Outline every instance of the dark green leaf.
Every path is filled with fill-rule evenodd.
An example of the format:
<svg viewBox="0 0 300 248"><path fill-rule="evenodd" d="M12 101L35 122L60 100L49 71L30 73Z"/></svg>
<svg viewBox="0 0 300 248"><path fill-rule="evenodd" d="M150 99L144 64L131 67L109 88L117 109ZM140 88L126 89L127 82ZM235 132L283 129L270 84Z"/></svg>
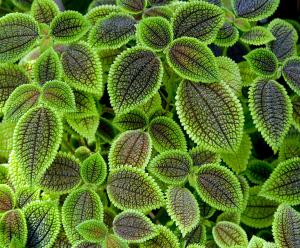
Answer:
<svg viewBox="0 0 300 248"><path fill-rule="evenodd" d="M129 130L144 129L148 124L148 118L144 111L143 111L139 109L134 109L126 113L120 114L115 117L113 121L116 126L122 130Z"/></svg>
<svg viewBox="0 0 300 248"><path fill-rule="evenodd" d="M31 7L31 14L35 19L37 21L40 23L50 24L54 17L59 14L59 9L55 1L51 0L34 0Z"/></svg>
<svg viewBox="0 0 300 248"><path fill-rule="evenodd" d="M117 5L121 7L126 11L133 14L137 14L143 11L147 4L147 1L145 0L117 0Z"/></svg>
<svg viewBox="0 0 300 248"><path fill-rule="evenodd" d="M300 58L298 57L293 57L286 60L285 60L282 71L284 78L287 83L293 91L300 95Z"/></svg>
<svg viewBox="0 0 300 248"><path fill-rule="evenodd" d="M215 44L222 47L230 47L232 46L238 41L239 37L239 32L237 28L230 23L229 22L225 22L223 26L220 29L215 40L214 41Z"/></svg>
<svg viewBox="0 0 300 248"><path fill-rule="evenodd" d="M241 35L240 40L245 43L250 45L254 45L258 46L266 44L274 40L275 40L275 38L271 32L266 28L261 26L256 26L254 27L253 27L248 31L245 32Z"/></svg>

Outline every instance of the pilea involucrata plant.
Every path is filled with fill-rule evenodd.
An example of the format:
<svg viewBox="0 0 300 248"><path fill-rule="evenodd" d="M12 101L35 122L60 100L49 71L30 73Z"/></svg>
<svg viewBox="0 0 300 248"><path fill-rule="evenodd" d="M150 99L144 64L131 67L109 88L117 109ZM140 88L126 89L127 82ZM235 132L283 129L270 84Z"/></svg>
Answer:
<svg viewBox="0 0 300 248"><path fill-rule="evenodd" d="M0 248L228 248L300 248L300 62L298 40L300 25L297 21L274 18L274 14L279 5L280 0L92 0L86 13L65 9L61 1L47 0L2 0L0 16Z"/></svg>

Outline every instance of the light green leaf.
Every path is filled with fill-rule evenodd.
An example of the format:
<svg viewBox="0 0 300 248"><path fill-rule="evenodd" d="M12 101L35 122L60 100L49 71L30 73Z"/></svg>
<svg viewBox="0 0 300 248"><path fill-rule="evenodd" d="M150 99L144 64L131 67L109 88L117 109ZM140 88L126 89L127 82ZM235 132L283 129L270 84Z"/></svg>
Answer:
<svg viewBox="0 0 300 248"><path fill-rule="evenodd" d="M40 23L50 24L54 17L59 14L59 9L55 1L51 0L34 0L31 7L31 14L35 19L37 21Z"/></svg>
<svg viewBox="0 0 300 248"><path fill-rule="evenodd" d="M252 27L250 30L243 33L240 38L241 41L247 44L252 45L258 46L266 44L274 40L275 40L275 38L271 32L266 28L261 26L254 26L256 27Z"/></svg>
<svg viewBox="0 0 300 248"><path fill-rule="evenodd" d="M239 37L239 32L237 28L230 23L229 22L225 22L218 32L218 33L214 42L217 46L224 47L230 47L232 46L238 41Z"/></svg>
<svg viewBox="0 0 300 248"><path fill-rule="evenodd" d="M108 231L106 226L100 221L95 219L91 219L83 222L76 226L76 229L83 238L88 241L97 243L100 242L105 239L105 235L106 236Z"/></svg>

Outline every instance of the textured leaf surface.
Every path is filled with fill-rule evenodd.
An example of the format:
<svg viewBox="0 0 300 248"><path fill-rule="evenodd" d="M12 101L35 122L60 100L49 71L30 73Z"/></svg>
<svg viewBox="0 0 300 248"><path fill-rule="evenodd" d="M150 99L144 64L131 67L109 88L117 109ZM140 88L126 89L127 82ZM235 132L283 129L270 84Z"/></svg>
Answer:
<svg viewBox="0 0 300 248"><path fill-rule="evenodd" d="M39 200L40 192L39 188L33 187L24 186L18 188L15 194L16 196L16 207L21 209L33 201Z"/></svg>
<svg viewBox="0 0 300 248"><path fill-rule="evenodd" d="M79 233L84 239L88 241L98 243L96 242L101 242L105 237L107 233L107 228L101 221L93 219L89 220L88 220L79 224L76 228Z"/></svg>
<svg viewBox="0 0 300 248"><path fill-rule="evenodd" d="M113 121L116 126L122 130L129 130L142 129L146 127L148 123L148 118L144 111L138 109L134 109L126 113L120 114L115 117Z"/></svg>
<svg viewBox="0 0 300 248"><path fill-rule="evenodd" d="M143 16L144 18L153 17L159 16L167 19L170 20L173 15L172 9L167 6L152 6L152 7L145 10L144 9Z"/></svg>
<svg viewBox="0 0 300 248"><path fill-rule="evenodd" d="M8 159L11 152L13 148L13 135L15 127L15 125L14 123L6 122L1 122L0 125L0 156L1 160L3 158Z"/></svg>
<svg viewBox="0 0 300 248"><path fill-rule="evenodd" d="M282 72L285 80L292 90L296 92L299 96L300 94L300 79L299 81L300 75L300 58L298 57L294 57L292 58L288 58L284 63Z"/></svg>
<svg viewBox="0 0 300 248"><path fill-rule="evenodd" d="M249 242L248 247L249 248L264 248L265 240L263 240L263 239L253 235Z"/></svg>
<svg viewBox="0 0 300 248"><path fill-rule="evenodd" d="M258 76L253 70L249 70L250 65L249 64L247 61L243 61L238 64L239 66L243 86L249 86L253 84L255 80Z"/></svg>
<svg viewBox="0 0 300 248"><path fill-rule="evenodd" d="M254 45L258 46L266 44L276 39L275 38L273 35L267 28L259 26L254 26L256 27L252 27L250 30L245 32L241 35L240 40L245 43L250 45Z"/></svg>
<svg viewBox="0 0 300 248"><path fill-rule="evenodd" d="M222 161L219 154L209 151L198 146L196 147L195 147L190 150L189 149L189 154L191 157L193 162L193 166L197 166L199 167L205 164L216 164Z"/></svg>
<svg viewBox="0 0 300 248"><path fill-rule="evenodd" d="M89 11L88 12L85 16L89 22L93 25L95 25L99 19L100 20L102 18L107 16L112 13L117 13L121 11L121 8L118 6L109 4L105 5L101 5L94 8Z"/></svg>
<svg viewBox="0 0 300 248"><path fill-rule="evenodd" d="M295 132L295 134L292 134L288 133L288 134L285 138L279 150L278 159L279 162L282 162L289 159L297 157L300 157L300 145L299 141L300 137L300 133L299 132ZM297 130L292 128L289 130Z"/></svg>
<svg viewBox="0 0 300 248"><path fill-rule="evenodd" d="M185 236L185 246L191 245L194 244L202 245L206 243L206 228L203 224L199 224L190 232Z"/></svg>
<svg viewBox="0 0 300 248"><path fill-rule="evenodd" d="M0 184L0 211L1 213L5 212L14 208L15 202L15 198L14 193L10 187L8 185L4 184Z"/></svg>
<svg viewBox="0 0 300 248"><path fill-rule="evenodd" d="M96 111L98 111L95 104L95 101L92 95L81 91L75 90L73 90L74 96L75 96L76 112L68 113L70 114L66 113L67 116L72 118L77 117L83 117L88 116L95 115L99 112Z"/></svg>
<svg viewBox="0 0 300 248"><path fill-rule="evenodd" d="M238 41L239 37L239 32L237 28L235 26L228 22L225 22L218 32L216 39L214 41L215 44L222 47L230 47L232 46Z"/></svg>
<svg viewBox="0 0 300 248"><path fill-rule="evenodd" d="M130 13L136 14L142 12L146 6L147 5L147 1L145 0L117 0L117 5L121 7L125 10Z"/></svg>
<svg viewBox="0 0 300 248"><path fill-rule="evenodd" d="M299 131L300 129L300 96L296 96L292 98L293 114L293 121L294 125L298 128Z"/></svg>
<svg viewBox="0 0 300 248"><path fill-rule="evenodd" d="M35 19L37 21L40 23L50 24L54 17L59 14L59 9L55 2L52 0L34 0L31 7L31 13L32 15Z"/></svg>
<svg viewBox="0 0 300 248"><path fill-rule="evenodd" d="M119 238L115 235L111 234L108 234L106 237L105 242L104 240L103 244L104 247L102 248L128 248L128 244L124 241Z"/></svg>

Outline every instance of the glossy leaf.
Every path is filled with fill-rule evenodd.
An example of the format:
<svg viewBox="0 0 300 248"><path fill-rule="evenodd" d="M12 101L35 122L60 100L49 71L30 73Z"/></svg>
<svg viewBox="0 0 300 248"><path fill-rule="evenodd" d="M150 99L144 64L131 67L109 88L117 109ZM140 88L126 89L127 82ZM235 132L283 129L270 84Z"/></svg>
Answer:
<svg viewBox="0 0 300 248"><path fill-rule="evenodd" d="M113 121L116 126L120 129L123 130L130 130L141 129L145 128L148 124L148 118L144 111L143 111L139 109L134 109L126 113L120 114L115 117Z"/></svg>
<svg viewBox="0 0 300 248"><path fill-rule="evenodd" d="M103 241L108 231L106 226L100 221L95 219L91 219L83 222L79 224L76 228L79 233L84 239L88 241L97 243Z"/></svg>
<svg viewBox="0 0 300 248"><path fill-rule="evenodd" d="M137 14L143 11L147 4L147 1L145 0L117 0L117 5L121 7L126 11L133 14Z"/></svg>
<svg viewBox="0 0 300 248"><path fill-rule="evenodd" d="M222 161L219 154L215 153L197 146L198 147L195 147L190 150L189 149L189 154L192 159L193 163L193 166L195 166L199 167L206 164L216 164Z"/></svg>
<svg viewBox="0 0 300 248"><path fill-rule="evenodd" d="M270 164L264 161L258 160L253 160L251 161L250 161L247 167L246 175L249 180L253 183L257 184L261 184L265 182L269 177L272 172L273 168Z"/></svg>
<svg viewBox="0 0 300 248"><path fill-rule="evenodd" d="M237 28L235 26L228 22L225 22L221 28L220 29L214 41L215 44L221 47L230 47L232 46L238 41L239 37L239 32Z"/></svg>
<svg viewBox="0 0 300 248"><path fill-rule="evenodd" d="M285 80L292 90L298 94L299 96L300 94L300 82L299 78L300 74L300 58L298 57L291 57L293 58L288 58L284 63L282 73L284 77Z"/></svg>
<svg viewBox="0 0 300 248"><path fill-rule="evenodd" d="M15 198L14 193L10 187L8 185L4 184L0 184L0 211L1 213L5 212L14 208L15 204Z"/></svg>
<svg viewBox="0 0 300 248"><path fill-rule="evenodd" d="M52 0L34 0L31 7L31 14L35 19L37 21L40 23L50 24L54 17L59 14L59 9L55 2Z"/></svg>
<svg viewBox="0 0 300 248"><path fill-rule="evenodd" d="M109 4L105 5L101 5L94 8L89 11L88 12L85 16L93 26L94 25L96 24L98 20L111 14L112 13L117 13L121 11L121 8L118 6Z"/></svg>
<svg viewBox="0 0 300 248"><path fill-rule="evenodd" d="M250 30L243 33L240 38L241 41L247 44L252 45L258 46L266 44L274 40L275 40L275 38L271 32L266 28L261 26L254 26L256 27L252 27Z"/></svg>

